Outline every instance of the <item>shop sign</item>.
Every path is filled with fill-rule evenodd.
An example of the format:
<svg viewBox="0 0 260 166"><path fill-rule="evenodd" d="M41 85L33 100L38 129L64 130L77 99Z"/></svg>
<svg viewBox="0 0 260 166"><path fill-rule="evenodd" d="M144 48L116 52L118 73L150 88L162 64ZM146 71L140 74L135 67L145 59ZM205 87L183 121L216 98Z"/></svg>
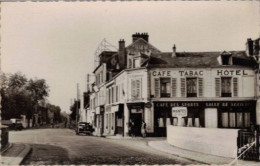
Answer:
<svg viewBox="0 0 260 166"><path fill-rule="evenodd" d="M131 109L131 113L142 113L142 109Z"/></svg>
<svg viewBox="0 0 260 166"><path fill-rule="evenodd" d="M187 115L187 107L172 107L172 117L186 117Z"/></svg>
<svg viewBox="0 0 260 166"><path fill-rule="evenodd" d="M112 106L111 111L113 113L118 111L119 109L119 105L114 105L116 106Z"/></svg>
<svg viewBox="0 0 260 166"><path fill-rule="evenodd" d="M95 109L95 113L98 114L100 114L100 107L96 107Z"/></svg>
<svg viewBox="0 0 260 166"><path fill-rule="evenodd" d="M152 106L151 102L147 102L147 104L146 102L144 106L147 108L151 108Z"/></svg>
<svg viewBox="0 0 260 166"><path fill-rule="evenodd" d="M201 101L197 102L154 102L155 104L154 103L155 108L164 108L181 107L205 107L209 108L224 107L251 107L255 105L255 101L204 101L205 102Z"/></svg>

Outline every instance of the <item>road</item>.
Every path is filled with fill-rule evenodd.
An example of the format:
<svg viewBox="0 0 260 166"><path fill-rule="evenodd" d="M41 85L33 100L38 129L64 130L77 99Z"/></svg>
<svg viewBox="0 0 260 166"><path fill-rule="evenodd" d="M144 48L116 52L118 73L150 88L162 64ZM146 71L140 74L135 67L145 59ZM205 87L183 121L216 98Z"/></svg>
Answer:
<svg viewBox="0 0 260 166"><path fill-rule="evenodd" d="M69 129L31 129L33 130L15 131L11 131L9 135L10 142L16 143L20 142L30 144L32 148L31 152L22 164L38 165L41 164L102 164L131 164L129 165L138 164L179 164L183 165L190 164L199 164L196 162L154 150L147 144L149 140L154 140L154 138L112 139L91 136L75 135L74 131Z"/></svg>

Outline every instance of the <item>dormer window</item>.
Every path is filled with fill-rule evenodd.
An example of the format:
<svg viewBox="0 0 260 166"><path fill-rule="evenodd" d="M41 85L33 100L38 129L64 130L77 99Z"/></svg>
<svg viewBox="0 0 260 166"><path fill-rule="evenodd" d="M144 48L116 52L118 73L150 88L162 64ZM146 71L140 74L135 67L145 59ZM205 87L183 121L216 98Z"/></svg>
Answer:
<svg viewBox="0 0 260 166"><path fill-rule="evenodd" d="M140 67L140 58L134 58L133 61L133 68L137 68Z"/></svg>
<svg viewBox="0 0 260 166"><path fill-rule="evenodd" d="M228 52L224 51L221 55L222 66L223 65L232 65L232 54Z"/></svg>

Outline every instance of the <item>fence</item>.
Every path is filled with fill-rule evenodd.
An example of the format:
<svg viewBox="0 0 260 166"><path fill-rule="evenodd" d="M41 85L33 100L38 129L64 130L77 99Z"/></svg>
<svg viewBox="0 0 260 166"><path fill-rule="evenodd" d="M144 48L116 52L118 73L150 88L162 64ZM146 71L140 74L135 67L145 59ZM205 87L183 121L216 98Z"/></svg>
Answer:
<svg viewBox="0 0 260 166"><path fill-rule="evenodd" d="M240 156L240 159L247 160L249 160L260 161L260 148L259 144L260 140L260 132L258 131L253 131L255 132L249 131L240 130L238 134L238 141L237 139L238 149L237 156Z"/></svg>

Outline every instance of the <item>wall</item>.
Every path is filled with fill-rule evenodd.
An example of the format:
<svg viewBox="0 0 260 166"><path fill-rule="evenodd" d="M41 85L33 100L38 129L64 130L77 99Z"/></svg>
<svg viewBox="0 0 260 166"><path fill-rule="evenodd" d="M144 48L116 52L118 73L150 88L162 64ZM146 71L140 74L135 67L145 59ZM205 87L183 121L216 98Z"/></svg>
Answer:
<svg viewBox="0 0 260 166"><path fill-rule="evenodd" d="M181 148L204 153L220 156L234 158L236 157L237 147L237 143L238 129L227 129L205 128L185 127L167 126L167 142L172 145Z"/></svg>

